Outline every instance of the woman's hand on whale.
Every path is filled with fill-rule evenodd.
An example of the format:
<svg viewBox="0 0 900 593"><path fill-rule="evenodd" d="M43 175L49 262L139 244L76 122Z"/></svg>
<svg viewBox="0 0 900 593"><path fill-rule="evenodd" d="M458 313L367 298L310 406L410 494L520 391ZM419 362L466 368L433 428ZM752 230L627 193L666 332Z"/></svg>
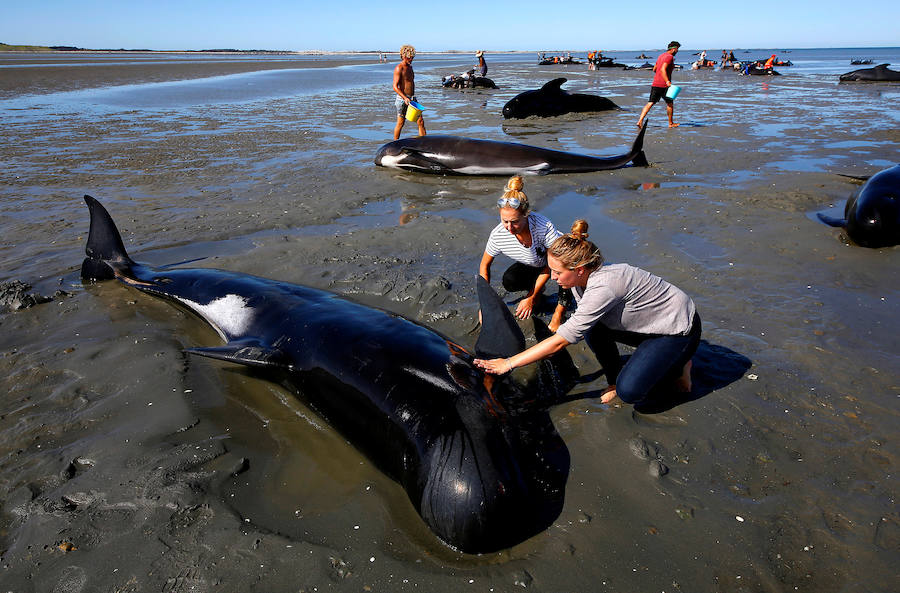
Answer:
<svg viewBox="0 0 900 593"><path fill-rule="evenodd" d="M508 373L514 368L509 358L499 358L490 360L478 359L474 359L473 363L478 367L490 374L500 375Z"/></svg>
<svg viewBox="0 0 900 593"><path fill-rule="evenodd" d="M554 334L525 350L508 358L500 358L487 360L483 359L474 359L473 364L487 373L501 375L509 372L515 368L529 364L548 357L567 346L569 342L561 336Z"/></svg>

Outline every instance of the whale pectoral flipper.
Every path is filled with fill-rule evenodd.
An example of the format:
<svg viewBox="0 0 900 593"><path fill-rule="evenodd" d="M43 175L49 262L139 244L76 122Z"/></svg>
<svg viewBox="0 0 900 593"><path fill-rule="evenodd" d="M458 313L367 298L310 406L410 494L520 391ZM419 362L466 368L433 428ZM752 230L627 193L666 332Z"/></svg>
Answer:
<svg viewBox="0 0 900 593"><path fill-rule="evenodd" d="M436 172L448 174L452 174L456 172L454 171L438 161L427 156L421 151L411 147L404 147L400 150L409 157L416 159L415 163L408 160L404 161L404 164L418 166L425 169L429 169Z"/></svg>
<svg viewBox="0 0 900 593"><path fill-rule="evenodd" d="M190 348L186 349L188 353L234 363L257 367L278 367L287 369L292 366L289 358L280 349L258 343L238 342L232 342L223 346Z"/></svg>

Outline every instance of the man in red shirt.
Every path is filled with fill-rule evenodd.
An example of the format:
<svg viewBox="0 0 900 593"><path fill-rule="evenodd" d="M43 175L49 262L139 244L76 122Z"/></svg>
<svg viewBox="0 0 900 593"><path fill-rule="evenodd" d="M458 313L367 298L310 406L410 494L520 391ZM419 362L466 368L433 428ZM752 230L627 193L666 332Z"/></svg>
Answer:
<svg viewBox="0 0 900 593"><path fill-rule="evenodd" d="M673 121L674 111L674 101L665 95L671 84L671 75L674 68L674 57L680 47L680 43L672 40L668 45L667 51L659 56L653 69L655 73L648 102L643 108L637 123L638 128L642 127L644 120L652 106L662 98L665 102L669 121L669 127L673 128L679 125Z"/></svg>

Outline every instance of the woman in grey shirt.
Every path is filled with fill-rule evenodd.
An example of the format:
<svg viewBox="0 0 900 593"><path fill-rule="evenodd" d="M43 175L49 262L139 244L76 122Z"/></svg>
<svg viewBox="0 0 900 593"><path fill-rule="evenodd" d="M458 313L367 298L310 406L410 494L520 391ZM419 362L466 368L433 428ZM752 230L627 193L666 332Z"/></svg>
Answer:
<svg viewBox="0 0 900 593"><path fill-rule="evenodd" d="M674 381L674 389L685 393L691 390L691 359L700 341L701 323L692 300L677 287L648 272L626 264L605 264L598 247L587 239L587 222L580 220L573 223L572 232L552 242L547 255L552 276L562 288L571 288L578 306L571 318L560 326L555 334L526 350L507 359L475 360L476 365L493 374L503 374L515 368L546 358L572 343L585 339L603 367L609 386L601 397L601 402L608 403L618 395L624 402L647 407L666 395L665 390L656 389ZM616 342L637 347L623 367Z"/></svg>

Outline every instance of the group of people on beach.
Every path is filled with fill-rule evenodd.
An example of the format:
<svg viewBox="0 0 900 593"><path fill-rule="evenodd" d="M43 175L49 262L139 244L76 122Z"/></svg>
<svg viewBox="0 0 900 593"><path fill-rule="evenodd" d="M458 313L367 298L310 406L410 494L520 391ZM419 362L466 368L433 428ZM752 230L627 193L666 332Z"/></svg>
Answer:
<svg viewBox="0 0 900 593"><path fill-rule="evenodd" d="M577 219L565 235L545 216L532 210L521 176L512 176L496 204L500 221L489 235L479 267L479 274L490 283L493 260L502 254L514 260L500 281L508 292L525 292L516 305L515 316L522 320L541 313L545 304L544 288L551 278L559 287L557 301L548 326L554 335L511 357L490 360L476 359L475 364L487 373L500 375L551 356L569 345L584 340L602 366L608 385L600 397L602 403L610 403L617 397L642 409L651 409L664 404L674 391L691 392L691 360L700 342L701 322L693 300L680 289L645 270L623 263L606 263L598 247L588 239L588 222ZM394 68L393 87L396 94L397 123L393 136L399 139L408 105L416 99L412 62L416 54L413 46L405 45L400 50L401 62ZM676 127L673 118L673 101L666 96L679 43L673 40L657 61L649 100L642 111L638 123L639 127L652 106L662 98L666 101L670 127ZM627 344L636 348L625 364L621 362L617 343ZM421 115L417 121L420 135L427 133Z"/></svg>

